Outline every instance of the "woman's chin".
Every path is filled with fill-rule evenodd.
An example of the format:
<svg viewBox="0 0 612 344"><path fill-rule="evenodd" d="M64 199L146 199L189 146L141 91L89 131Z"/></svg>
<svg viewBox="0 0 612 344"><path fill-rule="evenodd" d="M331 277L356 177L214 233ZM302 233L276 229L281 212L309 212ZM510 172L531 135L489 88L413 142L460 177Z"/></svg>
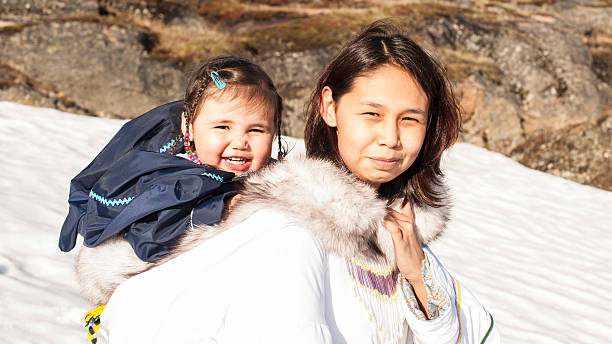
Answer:
<svg viewBox="0 0 612 344"><path fill-rule="evenodd" d="M355 173L358 177L361 180L370 185L376 189L377 189L383 184L392 180L397 177L397 175L388 173L375 173L367 174L363 176Z"/></svg>

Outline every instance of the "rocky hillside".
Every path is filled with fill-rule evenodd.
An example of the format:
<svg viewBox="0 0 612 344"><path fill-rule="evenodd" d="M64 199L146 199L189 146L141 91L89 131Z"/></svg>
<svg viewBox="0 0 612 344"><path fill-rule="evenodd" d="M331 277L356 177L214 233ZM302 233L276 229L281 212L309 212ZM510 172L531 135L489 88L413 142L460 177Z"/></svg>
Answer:
<svg viewBox="0 0 612 344"><path fill-rule="evenodd" d="M612 0L513 0L408 1L246 0L215 1L209 0L0 0L0 99L98 116L130 118L162 103L182 97L184 74L194 63L211 56L230 53L248 56L264 66L276 82L286 102L285 133L300 137L303 129L302 109L317 74L343 43L364 25L376 19L391 17L405 26L408 34L445 62L465 111L463 140L506 154L528 166L580 182L612 191L612 79Z"/></svg>

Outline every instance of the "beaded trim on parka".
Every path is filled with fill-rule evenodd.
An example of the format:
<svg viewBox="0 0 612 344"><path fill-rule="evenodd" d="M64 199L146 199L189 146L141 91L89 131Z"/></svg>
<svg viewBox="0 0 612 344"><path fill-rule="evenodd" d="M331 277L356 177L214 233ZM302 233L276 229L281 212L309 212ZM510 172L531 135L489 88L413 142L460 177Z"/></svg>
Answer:
<svg viewBox="0 0 612 344"><path fill-rule="evenodd" d="M347 270L353 283L355 294L368 313L371 324L375 327L379 342L384 343L399 343L405 334L404 322L405 318L402 307L403 297L400 291L400 281L401 275L398 270L388 266L369 264L364 263L354 257L346 260Z"/></svg>

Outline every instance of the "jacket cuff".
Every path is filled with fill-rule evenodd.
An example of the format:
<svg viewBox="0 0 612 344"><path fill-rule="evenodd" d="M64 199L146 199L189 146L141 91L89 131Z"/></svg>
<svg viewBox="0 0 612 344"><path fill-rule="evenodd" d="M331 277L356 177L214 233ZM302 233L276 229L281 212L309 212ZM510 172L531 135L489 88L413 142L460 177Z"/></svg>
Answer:
<svg viewBox="0 0 612 344"><path fill-rule="evenodd" d="M456 343L460 332L457 315L453 310L449 295L444 283L446 281L435 279L435 267L431 265L436 263L435 258L429 257L428 250L424 250L425 258L422 263L423 278L428 297L427 306L432 317L429 321L420 309L413 290L409 282L402 277L401 285L400 289L405 299L404 306L405 318L409 326L410 330L419 343L424 344Z"/></svg>
<svg viewBox="0 0 612 344"><path fill-rule="evenodd" d="M431 265L427 256L427 254L421 263L422 277L427 295L427 299L426 306L430 319L428 319L424 313L420 308L413 289L409 282L400 274L400 280L401 290L404 296L408 308L411 314L419 320L434 320L444 316L444 314L448 312L449 306L449 298L447 294L433 278Z"/></svg>

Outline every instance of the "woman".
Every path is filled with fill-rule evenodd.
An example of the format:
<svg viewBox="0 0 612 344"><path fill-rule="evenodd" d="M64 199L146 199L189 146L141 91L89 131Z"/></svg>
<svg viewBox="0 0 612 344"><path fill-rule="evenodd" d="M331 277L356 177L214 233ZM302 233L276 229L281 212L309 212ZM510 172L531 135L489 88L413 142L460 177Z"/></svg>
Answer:
<svg viewBox="0 0 612 344"><path fill-rule="evenodd" d="M158 342L236 343L241 342L287 343L453 343L500 342L491 317L472 295L457 283L425 245L442 231L449 212L439 166L441 153L457 139L460 122L460 114L443 69L417 45L388 24L378 22L371 25L344 48L321 75L308 108L305 138L308 158L292 159L263 170L246 181L241 196L226 220L219 226L193 230L177 246L178 257L122 284L112 297L102 317L102 328L108 332L111 343Z"/></svg>

